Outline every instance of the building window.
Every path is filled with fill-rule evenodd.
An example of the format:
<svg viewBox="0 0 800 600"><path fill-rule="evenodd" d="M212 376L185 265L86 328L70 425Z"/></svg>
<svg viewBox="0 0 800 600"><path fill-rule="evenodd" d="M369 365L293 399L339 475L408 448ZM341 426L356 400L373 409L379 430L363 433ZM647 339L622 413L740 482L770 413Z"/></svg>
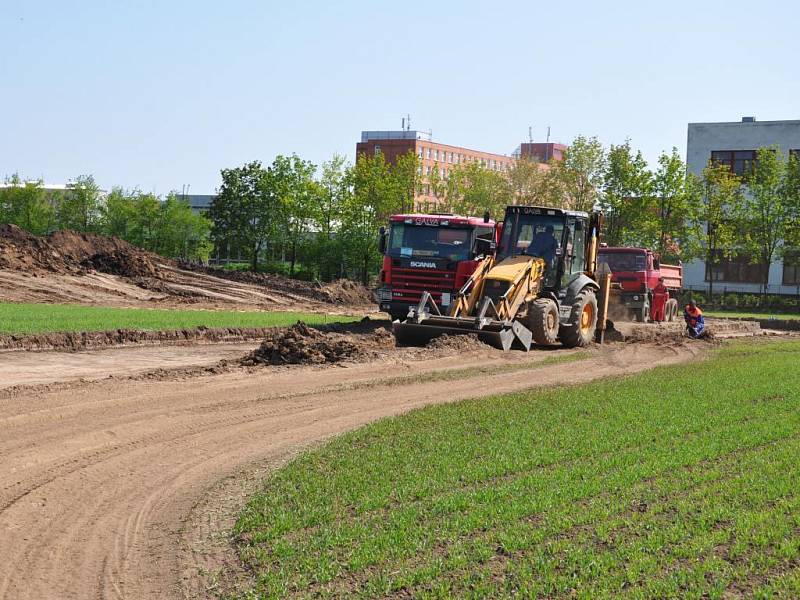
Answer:
<svg viewBox="0 0 800 600"><path fill-rule="evenodd" d="M439 151L438 149L434 151L434 160L438 161L439 159Z"/></svg>
<svg viewBox="0 0 800 600"><path fill-rule="evenodd" d="M708 281L734 283L763 283L766 274L769 266L761 264L752 264L749 255L739 255L729 259L722 256L715 265L706 264L706 273L705 280Z"/></svg>
<svg viewBox="0 0 800 600"><path fill-rule="evenodd" d="M448 158L449 158L448 162L452 164L454 161L453 154L454 153L450 152Z"/></svg>
<svg viewBox="0 0 800 600"><path fill-rule="evenodd" d="M381 154L381 149L380 145L375 145L374 148L374 152L375 156Z"/></svg>
<svg viewBox="0 0 800 600"><path fill-rule="evenodd" d="M783 285L795 285L800 286L800 250L786 250L783 260L783 272L782 281Z"/></svg>
<svg viewBox="0 0 800 600"><path fill-rule="evenodd" d="M427 159L431 159L431 148L427 148L426 151L426 155Z"/></svg>
<svg viewBox="0 0 800 600"><path fill-rule="evenodd" d="M426 168L426 175L430 176L431 172L431 168L432 167L428 166Z"/></svg>
<svg viewBox="0 0 800 600"><path fill-rule="evenodd" d="M423 159L424 148L420 146L418 155L419 159Z"/></svg>
<svg viewBox="0 0 800 600"><path fill-rule="evenodd" d="M726 150L724 151L711 151L711 160L715 163L728 166L736 175L745 176L751 174L754 167L757 163L756 150Z"/></svg>

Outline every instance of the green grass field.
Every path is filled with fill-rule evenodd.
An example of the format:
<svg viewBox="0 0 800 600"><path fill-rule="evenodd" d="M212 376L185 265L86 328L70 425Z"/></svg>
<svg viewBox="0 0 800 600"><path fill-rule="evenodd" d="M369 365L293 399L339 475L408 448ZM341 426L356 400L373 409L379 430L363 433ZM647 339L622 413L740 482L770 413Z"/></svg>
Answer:
<svg viewBox="0 0 800 600"><path fill-rule="evenodd" d="M370 425L304 454L276 473L244 510L234 528L241 557L256 575L252 597L375 597L460 598L464 597L649 598L800 597L800 341L733 343L717 349L709 360L586 385L528 392L432 407Z"/></svg>
<svg viewBox="0 0 800 600"><path fill-rule="evenodd" d="M737 318L777 319L800 319L800 314L770 313L747 312L727 311L704 311L705 314L710 317Z"/></svg>
<svg viewBox="0 0 800 600"><path fill-rule="evenodd" d="M255 312L120 308L109 308L74 305L22 304L0 303L0 333L19 334L84 331L100 331L120 329L155 330L168 330L200 327L263 327L286 326L302 320L310 324L316 324L357 320L357 317L291 312Z"/></svg>

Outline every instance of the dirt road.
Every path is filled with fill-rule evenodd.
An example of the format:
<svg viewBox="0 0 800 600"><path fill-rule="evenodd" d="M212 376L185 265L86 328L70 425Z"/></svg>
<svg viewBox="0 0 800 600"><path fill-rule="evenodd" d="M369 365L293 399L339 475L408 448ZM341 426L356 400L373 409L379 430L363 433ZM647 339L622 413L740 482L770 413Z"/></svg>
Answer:
<svg viewBox="0 0 800 600"><path fill-rule="evenodd" d="M311 444L379 418L426 405L568 381L582 382L690 359L707 348L701 343L664 346L642 343L596 349L580 361L563 364L539 364L557 353L541 351L503 354L490 349L428 360L389 359L339 368L264 368L249 374L242 370L181 380L107 380L51 390L24 390L0 400L0 598L28 599L161 598L205 597L210 579L198 577L199 568L214 570L224 561L233 561L219 537L230 525L230 518L257 481L254 477L232 486L219 483L245 469L267 469ZM443 371L472 369L474 373L448 378ZM476 369L489 365L503 368L502 375Z"/></svg>
<svg viewBox="0 0 800 600"><path fill-rule="evenodd" d="M117 377L135 375L155 369L170 369L209 366L225 359L236 359L257 347L256 343L222 344L117 348L79 352L0 352L0 390L11 387L49 384L53 383L103 379L111 375Z"/></svg>

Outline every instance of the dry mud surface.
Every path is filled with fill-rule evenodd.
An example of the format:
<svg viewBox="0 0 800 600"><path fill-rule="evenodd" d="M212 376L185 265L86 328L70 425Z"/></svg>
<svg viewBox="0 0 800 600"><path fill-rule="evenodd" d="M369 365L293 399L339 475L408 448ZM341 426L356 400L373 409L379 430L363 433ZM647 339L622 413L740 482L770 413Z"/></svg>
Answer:
<svg viewBox="0 0 800 600"><path fill-rule="evenodd" d="M43 237L33 236L12 225L0 225L0 302L75 303L108 306L191 307L200 308L252 308L303 311L349 309L374 305L371 295L363 286L348 281L320 284L292 280L276 275L216 271L205 267L175 262L137 248L124 241L99 235L62 231Z"/></svg>
<svg viewBox="0 0 800 600"><path fill-rule="evenodd" d="M447 355L447 348L427 360L388 357L338 368L317 366L240 368L218 375L161 380L139 379L101 381L51 389L23 388L0 399L1 456L0 493L0 598L160 598L205 597L205 580L197 575L202 570L216 570L234 558L212 541L230 525L230 517L253 487L235 478L238 488L219 484L235 474L280 463L304 447L376 419L430 404L571 381L575 382L628 373L691 359L709 346L700 343L663 346L644 343L596 348L578 364L535 366L554 352L507 353L483 347ZM433 371L472 369L453 381L430 376ZM485 369L489 366L515 365L515 370L493 375Z"/></svg>

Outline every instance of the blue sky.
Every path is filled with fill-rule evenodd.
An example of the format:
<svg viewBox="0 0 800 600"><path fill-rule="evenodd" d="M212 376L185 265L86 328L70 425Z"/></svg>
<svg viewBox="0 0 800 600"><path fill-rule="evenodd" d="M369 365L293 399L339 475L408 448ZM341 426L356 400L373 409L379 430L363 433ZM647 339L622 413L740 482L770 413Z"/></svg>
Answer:
<svg viewBox="0 0 800 600"><path fill-rule="evenodd" d="M205 1L0 0L0 177L14 173L55 183L82 174L93 174L103 188L118 185L163 193L189 184L193 193L211 193L219 183L219 169L294 152L319 164L337 152L352 157L361 129L397 129L402 116L410 112L414 128L432 129L436 141L509 154L533 126L534 139L542 141L549 124L552 141L568 142L577 134L596 135L606 144L622 142L628 136L652 163L661 151L676 146L685 155L686 122L739 120L742 115L756 115L760 120L800 118L800 3L792 1L620 2L449 2L331 2Z"/></svg>

